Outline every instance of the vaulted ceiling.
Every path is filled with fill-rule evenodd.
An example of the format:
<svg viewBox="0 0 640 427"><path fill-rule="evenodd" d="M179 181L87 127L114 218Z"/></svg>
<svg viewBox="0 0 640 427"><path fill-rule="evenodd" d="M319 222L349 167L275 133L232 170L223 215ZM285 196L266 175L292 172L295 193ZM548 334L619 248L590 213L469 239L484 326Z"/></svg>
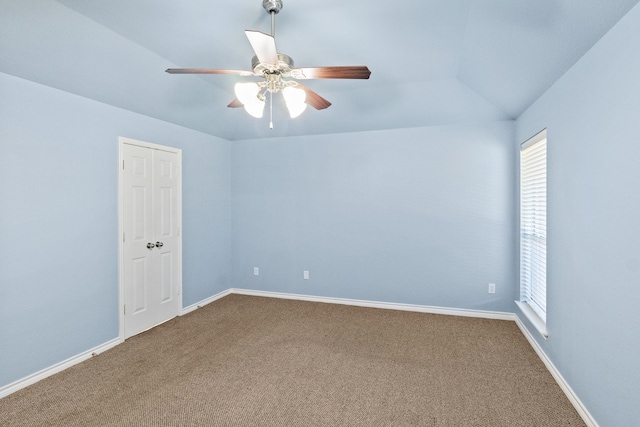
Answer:
<svg viewBox="0 0 640 427"><path fill-rule="evenodd" d="M168 75L164 70L171 67L200 67L250 70L253 53L244 33L245 28L270 33L272 20L262 7L262 0L33 0L13 1L0 1L0 71L230 140L443 125L516 118L640 0L408 0L396 2L369 0L283 0L284 7L276 17L276 40L279 52L292 56L297 66L367 65L372 72L370 80L305 80L306 85L334 104L321 112L309 108L299 118L289 119L278 97L274 97L274 130L268 128L269 118L255 119L242 110L225 107L234 98L233 84L247 77L225 76Z"/></svg>

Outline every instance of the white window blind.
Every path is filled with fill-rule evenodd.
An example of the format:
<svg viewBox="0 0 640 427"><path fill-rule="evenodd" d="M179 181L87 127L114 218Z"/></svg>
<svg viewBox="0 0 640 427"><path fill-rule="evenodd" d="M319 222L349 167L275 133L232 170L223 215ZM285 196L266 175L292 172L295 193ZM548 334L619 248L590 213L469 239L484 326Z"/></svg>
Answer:
<svg viewBox="0 0 640 427"><path fill-rule="evenodd" d="M537 315L544 326L546 322L546 241L547 181L547 144L546 129L521 145L520 167L521 165L520 180L521 189L520 199L520 302L526 305ZM544 327L543 335L546 335L546 325Z"/></svg>

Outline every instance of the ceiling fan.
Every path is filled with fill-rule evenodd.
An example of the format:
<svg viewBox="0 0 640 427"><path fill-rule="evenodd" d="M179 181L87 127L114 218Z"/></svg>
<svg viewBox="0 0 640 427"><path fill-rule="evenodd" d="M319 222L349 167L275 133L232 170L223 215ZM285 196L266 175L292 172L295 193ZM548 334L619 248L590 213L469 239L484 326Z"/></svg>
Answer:
<svg viewBox="0 0 640 427"><path fill-rule="evenodd" d="M307 104L318 110L328 108L332 104L312 90L297 81L307 79L368 79L371 73L367 66L331 66L298 68L294 66L293 58L277 52L275 41L275 15L283 8L282 0L262 0L263 7L271 16L271 35L259 31L249 30L244 31L255 53L252 62L252 71L199 68L170 68L165 71L171 74L226 74L262 77L264 81L240 83L236 84L234 90L236 98L227 105L231 108L244 107L249 114L257 118L262 118L267 95L270 95L271 115L272 113L272 93L281 92L290 115L293 119L305 111ZM274 127L271 120L270 127Z"/></svg>

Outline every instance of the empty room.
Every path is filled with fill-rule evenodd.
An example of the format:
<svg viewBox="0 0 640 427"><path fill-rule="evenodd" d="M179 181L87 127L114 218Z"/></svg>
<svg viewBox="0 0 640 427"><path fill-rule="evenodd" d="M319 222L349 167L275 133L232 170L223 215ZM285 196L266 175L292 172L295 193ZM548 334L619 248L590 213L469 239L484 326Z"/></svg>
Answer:
<svg viewBox="0 0 640 427"><path fill-rule="evenodd" d="M638 0L409 0L404 2L312 0L0 0L0 425L283 426L287 425L572 426L632 427L640 424L640 244L640 5Z"/></svg>

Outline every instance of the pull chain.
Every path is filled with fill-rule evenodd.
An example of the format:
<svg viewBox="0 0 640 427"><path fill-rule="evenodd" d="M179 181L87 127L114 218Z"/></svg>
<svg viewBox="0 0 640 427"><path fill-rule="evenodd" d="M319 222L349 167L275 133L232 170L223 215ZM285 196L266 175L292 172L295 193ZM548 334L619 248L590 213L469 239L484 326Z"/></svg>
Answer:
<svg viewBox="0 0 640 427"><path fill-rule="evenodd" d="M271 92L269 92L270 96L270 121L269 128L272 129L273 129L273 93Z"/></svg>
<svg viewBox="0 0 640 427"><path fill-rule="evenodd" d="M276 13L275 9L270 11L271 19L271 36L275 38L275 17ZM269 128L273 130L273 92L270 92L270 123Z"/></svg>

